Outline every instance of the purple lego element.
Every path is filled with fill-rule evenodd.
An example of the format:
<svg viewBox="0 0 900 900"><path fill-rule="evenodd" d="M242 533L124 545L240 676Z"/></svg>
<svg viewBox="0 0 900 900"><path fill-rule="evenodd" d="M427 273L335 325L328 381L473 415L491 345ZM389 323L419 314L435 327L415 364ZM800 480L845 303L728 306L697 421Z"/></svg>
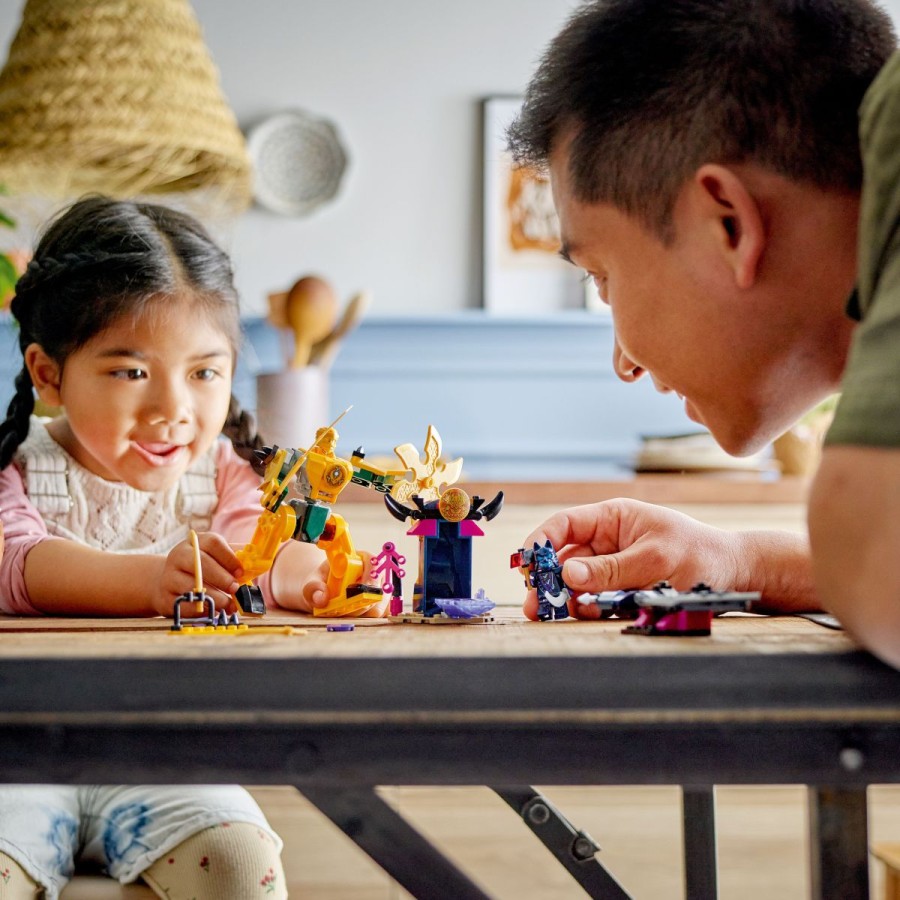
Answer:
<svg viewBox="0 0 900 900"><path fill-rule="evenodd" d="M330 624L326 626L327 632L350 632L355 630L355 625L348 623L346 624Z"/></svg>
<svg viewBox="0 0 900 900"><path fill-rule="evenodd" d="M202 628L207 627L217 628L240 624L240 619L237 612L227 616L224 610L216 610L215 602L211 596L202 591L198 592L191 591L178 597L174 603L172 631L181 631L186 626ZM201 616L190 618L182 618L181 607L184 602L191 605L202 604L203 612Z"/></svg>
<svg viewBox="0 0 900 900"><path fill-rule="evenodd" d="M471 520L464 520L460 522L459 533L461 537L470 537L483 536L484 532L477 523Z"/></svg>
<svg viewBox="0 0 900 900"><path fill-rule="evenodd" d="M435 598L434 602L445 614L451 618L465 619L483 615L495 607L495 602L483 596L472 598Z"/></svg>

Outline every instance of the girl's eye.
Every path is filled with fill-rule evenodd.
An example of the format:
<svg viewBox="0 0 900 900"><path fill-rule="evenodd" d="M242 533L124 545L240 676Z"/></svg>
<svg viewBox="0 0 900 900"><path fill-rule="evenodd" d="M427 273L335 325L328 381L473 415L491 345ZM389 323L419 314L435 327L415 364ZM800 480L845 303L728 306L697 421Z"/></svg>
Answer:
<svg viewBox="0 0 900 900"><path fill-rule="evenodd" d="M128 369L115 370L111 373L114 378L125 380L139 380L146 377L146 371L139 368L132 368Z"/></svg>
<svg viewBox="0 0 900 900"><path fill-rule="evenodd" d="M210 381L219 376L219 374L217 370L210 368L205 368L197 371L195 374L195 378L202 381Z"/></svg>

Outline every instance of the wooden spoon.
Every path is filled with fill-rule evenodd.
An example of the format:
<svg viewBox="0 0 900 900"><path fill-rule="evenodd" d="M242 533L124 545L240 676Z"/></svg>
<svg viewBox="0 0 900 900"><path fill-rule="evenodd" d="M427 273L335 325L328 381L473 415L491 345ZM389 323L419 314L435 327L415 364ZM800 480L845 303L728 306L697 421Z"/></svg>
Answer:
<svg viewBox="0 0 900 900"><path fill-rule="evenodd" d="M314 276L307 276L297 281L288 293L285 306L286 320L294 335L295 347L291 368L301 368L309 365L311 346L331 332L335 324L337 305L336 295L330 285L322 279Z"/></svg>
<svg viewBox="0 0 900 900"><path fill-rule="evenodd" d="M326 368L330 367L340 347L341 340L360 322L371 302L371 295L364 291L356 294L349 300L337 325L311 348L310 362Z"/></svg>

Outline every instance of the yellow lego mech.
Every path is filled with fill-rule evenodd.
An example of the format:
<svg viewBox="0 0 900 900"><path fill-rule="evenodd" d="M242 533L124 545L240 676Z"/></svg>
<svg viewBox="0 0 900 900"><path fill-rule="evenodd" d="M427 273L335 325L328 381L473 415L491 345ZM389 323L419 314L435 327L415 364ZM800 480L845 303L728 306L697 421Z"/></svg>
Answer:
<svg viewBox="0 0 900 900"><path fill-rule="evenodd" d="M363 611L383 599L381 586L364 584L367 575L367 558L355 550L346 521L330 509L350 481L387 493L407 470L384 470L367 463L361 450L357 450L349 461L335 454L338 436L335 426L349 408L330 425L319 429L310 449L266 448L259 452L266 465L261 491L262 511L252 538L237 554L245 573L236 596L241 609L248 615L264 615L265 604L260 591L252 581L271 568L280 544L289 539L315 544L325 551L329 572L326 584L327 606L313 610L316 616L349 616ZM296 496L288 497L293 481Z"/></svg>

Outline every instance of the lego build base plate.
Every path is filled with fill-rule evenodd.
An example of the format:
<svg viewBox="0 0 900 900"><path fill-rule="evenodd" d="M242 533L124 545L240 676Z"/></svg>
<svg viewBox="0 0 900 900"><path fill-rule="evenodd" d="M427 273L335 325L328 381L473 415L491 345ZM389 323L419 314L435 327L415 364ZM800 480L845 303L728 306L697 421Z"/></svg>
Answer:
<svg viewBox="0 0 900 900"><path fill-rule="evenodd" d="M419 613L405 613L389 616L389 621L396 623L408 623L438 625L463 625L495 623L497 621L493 615L487 614L468 618L452 617L442 615L426 616Z"/></svg>

